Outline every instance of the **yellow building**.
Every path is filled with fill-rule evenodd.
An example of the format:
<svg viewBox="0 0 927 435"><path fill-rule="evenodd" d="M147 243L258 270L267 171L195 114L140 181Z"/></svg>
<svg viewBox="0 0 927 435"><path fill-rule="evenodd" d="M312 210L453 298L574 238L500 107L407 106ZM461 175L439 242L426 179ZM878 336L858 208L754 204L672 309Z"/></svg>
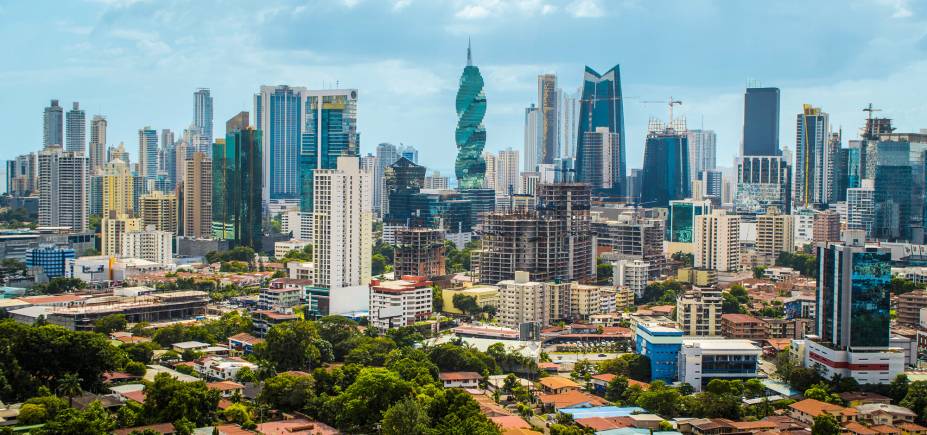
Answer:
<svg viewBox="0 0 927 435"><path fill-rule="evenodd" d="M145 228L150 225L154 225L156 230L161 231L169 232L176 235L178 222L178 207L177 196L172 193L164 193L159 191L155 191L141 196L139 200L139 205L140 211L139 215L142 220L142 224Z"/></svg>
<svg viewBox="0 0 927 435"><path fill-rule="evenodd" d="M133 206L134 198L134 185L133 178L128 165L122 160L117 159L111 161L105 165L102 177L102 213L105 217L112 211L118 214L133 214L135 210Z"/></svg>
<svg viewBox="0 0 927 435"><path fill-rule="evenodd" d="M455 307L453 303L454 295L461 294L474 297L477 305L481 307L489 305L499 308L499 288L494 286L477 285L479 286L450 289L442 289L443 312L454 314L463 314L463 312Z"/></svg>
<svg viewBox="0 0 927 435"><path fill-rule="evenodd" d="M713 270L694 268L680 268L677 272L676 280L682 282L690 284L699 287L711 287L718 284L718 276L717 271Z"/></svg>
<svg viewBox="0 0 927 435"><path fill-rule="evenodd" d="M101 245L102 255L108 255L115 256L122 255L122 243L124 236L127 232L143 230L141 218L132 218L125 214L119 214L114 211L111 211L104 215L101 224Z"/></svg>

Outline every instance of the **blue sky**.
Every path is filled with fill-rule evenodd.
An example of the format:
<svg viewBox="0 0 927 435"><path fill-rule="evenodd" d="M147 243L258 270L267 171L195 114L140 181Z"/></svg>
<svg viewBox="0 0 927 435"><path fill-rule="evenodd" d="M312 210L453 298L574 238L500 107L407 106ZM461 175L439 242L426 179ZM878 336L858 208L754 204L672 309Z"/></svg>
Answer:
<svg viewBox="0 0 927 435"><path fill-rule="evenodd" d="M66 107L79 100L90 116L99 113L109 118L109 143L124 141L135 159L138 129L147 125L179 131L192 122L193 91L200 86L213 89L216 133L224 133L224 121L240 110L252 111L252 94L263 84L287 84L315 88L339 86L359 88L359 127L364 154L381 142L405 143L419 147L421 163L449 174L453 166L454 93L465 58L467 38L473 39L474 60L486 78L488 150L523 146L523 108L536 100L536 75L557 72L562 88L576 89L585 64L603 72L618 62L623 75L629 167L640 167L647 121L650 116L666 117L665 105L640 103L644 100L682 99L675 113L686 115L691 128L702 124L717 131L719 165L729 165L740 146L744 86L750 80L782 88L782 145L794 148L794 120L803 103L813 103L831 114L831 125L844 127L845 139L853 138L864 117L861 107L872 101L904 131L927 127L927 2L896 0L800 1L494 0L427 0L233 1L107 0L85 1L0 0L0 43L4 60L0 67L0 129L0 159L42 147L41 110L55 97Z"/></svg>

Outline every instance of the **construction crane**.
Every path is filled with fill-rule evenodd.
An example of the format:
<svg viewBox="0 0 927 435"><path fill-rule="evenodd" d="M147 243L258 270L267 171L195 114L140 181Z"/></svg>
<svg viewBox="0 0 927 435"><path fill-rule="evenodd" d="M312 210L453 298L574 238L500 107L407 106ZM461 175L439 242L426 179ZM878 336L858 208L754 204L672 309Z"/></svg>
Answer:
<svg viewBox="0 0 927 435"><path fill-rule="evenodd" d="M668 100L659 101L661 100L644 100L639 102L649 104L668 104L669 110L669 120L668 124L672 124L673 118L673 105L682 105L682 100L674 100L672 96Z"/></svg>
<svg viewBox="0 0 927 435"><path fill-rule="evenodd" d="M873 117L873 112L878 112L882 110L880 109L873 108L873 104L869 102L868 106L864 107L861 111L867 112L867 126L866 124L867 132L867 139L874 139L874 125L872 121Z"/></svg>

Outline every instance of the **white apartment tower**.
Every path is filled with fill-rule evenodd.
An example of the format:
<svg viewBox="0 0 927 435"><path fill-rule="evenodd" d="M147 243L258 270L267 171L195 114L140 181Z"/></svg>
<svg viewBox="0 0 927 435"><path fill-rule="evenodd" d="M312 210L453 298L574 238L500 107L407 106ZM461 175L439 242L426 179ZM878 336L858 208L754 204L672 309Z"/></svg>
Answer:
<svg viewBox="0 0 927 435"><path fill-rule="evenodd" d="M100 115L95 115L91 121L90 128L89 158L90 170L92 174L97 172L107 163L106 152L106 136L107 122L106 118Z"/></svg>
<svg viewBox="0 0 927 435"><path fill-rule="evenodd" d="M736 215L729 215L723 210L714 210L712 214L696 216L694 227L694 246L695 250L694 261L694 267L716 270L720 272L735 272L740 270L741 264L740 237L740 217Z"/></svg>
<svg viewBox="0 0 927 435"><path fill-rule="evenodd" d="M690 173L692 180L696 180L703 171L712 170L716 168L716 133L712 130L693 129L687 131L689 150Z"/></svg>
<svg viewBox="0 0 927 435"><path fill-rule="evenodd" d="M524 155L525 153L524 172L532 172L537 170L539 141L541 136L540 129L541 122L539 109L533 104L525 109Z"/></svg>
<svg viewBox="0 0 927 435"><path fill-rule="evenodd" d="M72 109L66 113L66 151L73 152L85 153L86 141L86 119L85 112L79 108L79 102L73 102Z"/></svg>
<svg viewBox="0 0 927 435"><path fill-rule="evenodd" d="M139 258L161 264L171 264L173 255L172 246L172 234L169 232L156 230L154 225L149 225L142 231L134 231L126 232L122 238L122 255L131 258Z"/></svg>
<svg viewBox="0 0 927 435"><path fill-rule="evenodd" d="M485 172L483 182L483 187L487 189L492 189L498 191L497 187L496 187L498 179L498 160L497 156L489 152L483 152L483 158L485 162Z"/></svg>
<svg viewBox="0 0 927 435"><path fill-rule="evenodd" d="M80 153L64 151L62 147L58 145L48 147L38 153L38 177L39 209L38 226L70 227L73 232L83 232L87 230L89 210L89 179L87 158Z"/></svg>
<svg viewBox="0 0 927 435"><path fill-rule="evenodd" d="M506 195L518 193L520 183L519 176L519 152L510 148L499 152L496 162L496 177L495 188L497 195Z"/></svg>

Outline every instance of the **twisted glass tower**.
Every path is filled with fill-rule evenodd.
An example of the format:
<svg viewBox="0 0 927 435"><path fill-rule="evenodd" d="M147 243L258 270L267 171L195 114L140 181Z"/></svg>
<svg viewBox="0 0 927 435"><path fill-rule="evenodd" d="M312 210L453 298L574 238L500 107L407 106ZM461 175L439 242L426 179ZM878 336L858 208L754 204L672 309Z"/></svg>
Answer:
<svg viewBox="0 0 927 435"><path fill-rule="evenodd" d="M472 64L471 50L468 44L467 57L467 64L460 79L460 83L456 98L456 109L458 120L455 137L458 152L455 169L459 189L473 189L482 187L485 173L485 162L481 155L485 146L486 138L486 131L482 123L486 110L486 99L483 89L484 82L478 68Z"/></svg>

